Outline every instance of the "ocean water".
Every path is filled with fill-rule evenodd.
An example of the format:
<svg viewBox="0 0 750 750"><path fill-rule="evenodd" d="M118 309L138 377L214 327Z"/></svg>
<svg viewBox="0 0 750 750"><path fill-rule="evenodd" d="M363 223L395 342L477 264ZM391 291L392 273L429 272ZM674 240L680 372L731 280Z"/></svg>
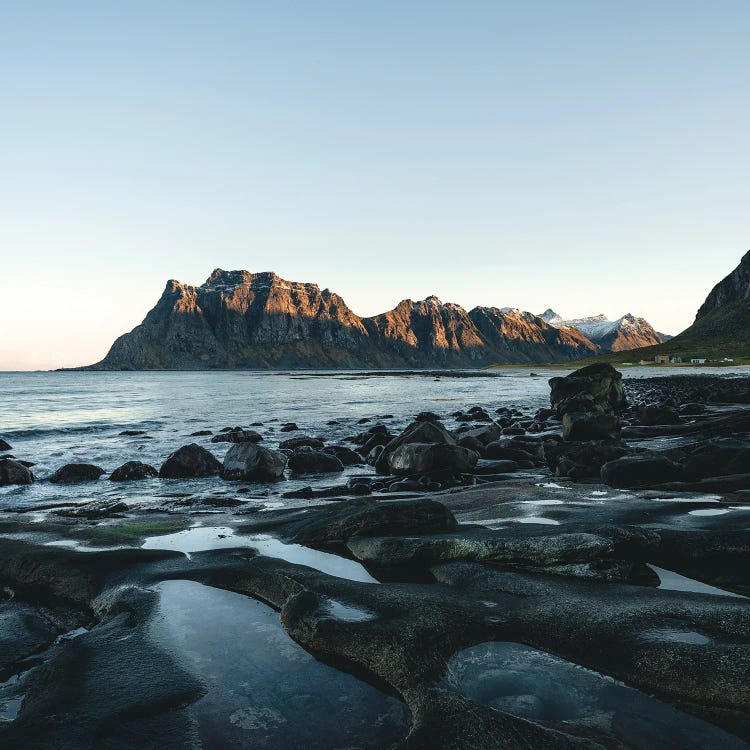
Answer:
<svg viewBox="0 0 750 750"><path fill-rule="evenodd" d="M302 434L324 437L330 443L340 442L380 420L395 432L404 427L417 412L429 410L445 416L478 404L490 410L511 405L533 411L548 404L548 378L567 371L536 368L479 373L473 371L462 377L442 375L290 372L70 372L0 373L0 436L12 445L11 455L34 462L35 485L0 488L0 508L113 498L143 503L180 493L236 493L238 485L215 478L196 480L152 480L122 483L109 482L105 475L99 481L63 486L43 481L66 462L95 463L110 472L128 460L140 460L158 467L172 451L190 442L199 442L221 459L229 448L227 443L212 444L209 437L189 437L193 431L263 423L255 428L264 435L264 445L275 448L280 440ZM336 484L351 475L371 471L351 466L343 476L310 477L250 486L246 498L268 507L281 507L280 493L310 484ZM624 377L657 375L653 368L630 368ZM660 368L658 374L693 374L693 368ZM299 433L280 433L279 426L287 421L299 424ZM119 435L123 430L144 430L147 435L134 437ZM372 418L369 424L357 424L361 418Z"/></svg>

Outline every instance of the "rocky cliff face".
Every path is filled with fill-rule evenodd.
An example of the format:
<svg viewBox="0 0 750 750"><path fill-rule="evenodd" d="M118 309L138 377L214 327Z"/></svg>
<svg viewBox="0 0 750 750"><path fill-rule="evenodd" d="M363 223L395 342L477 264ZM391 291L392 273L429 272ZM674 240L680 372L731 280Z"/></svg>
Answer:
<svg viewBox="0 0 750 750"><path fill-rule="evenodd" d="M739 265L727 276L714 287L697 313L696 321L708 315L712 312L726 305L745 301L750 299L750 250L742 258Z"/></svg>
<svg viewBox="0 0 750 750"><path fill-rule="evenodd" d="M133 331L118 338L105 358L93 369L164 369L434 367L472 367L495 363L538 362L573 359L598 353L599 347L574 328L556 327L527 312L478 307L468 312L459 306L431 297L421 301L404 300L389 312L363 319L352 312L341 297L314 284L289 282L272 273L254 273L216 269L202 286L193 286L170 280L156 305Z"/></svg>
<svg viewBox="0 0 750 750"><path fill-rule="evenodd" d="M568 329L575 328L586 338L601 348L604 352L614 352L625 351L661 343L669 338L658 332L644 319L628 313L613 321L608 319L602 314L586 318L572 319L564 319L550 308L539 316L552 325L562 329Z"/></svg>

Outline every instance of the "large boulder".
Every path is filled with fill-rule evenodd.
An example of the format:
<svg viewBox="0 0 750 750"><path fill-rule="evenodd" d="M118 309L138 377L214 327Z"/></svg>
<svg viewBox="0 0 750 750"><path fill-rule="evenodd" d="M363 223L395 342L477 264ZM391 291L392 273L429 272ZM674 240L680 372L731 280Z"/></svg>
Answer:
<svg viewBox="0 0 750 750"><path fill-rule="evenodd" d="M8 451L12 449L12 447L9 443L2 439L0 439L0 451Z"/></svg>
<svg viewBox="0 0 750 750"><path fill-rule="evenodd" d="M404 443L387 455L387 464L389 473L399 475L427 474L442 471L456 472L460 473L473 471L479 458L478 452L456 445L449 445L437 443Z"/></svg>
<svg viewBox="0 0 750 750"><path fill-rule="evenodd" d="M227 432L223 432L212 437L211 442L216 443L222 442L239 443L245 442L256 443L263 441L262 435L256 431L251 429L234 429Z"/></svg>
<svg viewBox="0 0 750 750"><path fill-rule="evenodd" d="M159 471L159 477L164 478L191 478L218 475L222 469L222 464L207 449L193 443L182 447L168 456Z"/></svg>
<svg viewBox="0 0 750 750"><path fill-rule="evenodd" d="M109 478L112 481L127 481L142 480L158 476L158 472L153 466L137 461L129 461L113 471Z"/></svg>
<svg viewBox="0 0 750 750"><path fill-rule="evenodd" d="M283 453L262 447L253 442L239 442L231 447L225 456L221 474L224 479L235 480L258 480L265 481L281 478L287 465L287 458Z"/></svg>
<svg viewBox="0 0 750 750"><path fill-rule="evenodd" d="M622 375L609 364L594 364L575 371L564 377L551 378L549 382L551 388L550 401L552 407L559 418L570 411L588 411L620 414L626 408L626 401L622 384Z"/></svg>
<svg viewBox="0 0 750 750"><path fill-rule="evenodd" d="M384 474L391 473L388 457L402 445L407 444L437 444L453 446L458 446L456 437L436 421L420 420L410 424L400 435L390 441L379 455L375 464L376 472Z"/></svg>
<svg viewBox="0 0 750 750"><path fill-rule="evenodd" d="M24 485L33 483L34 477L31 471L21 463L12 459L0 459L0 486L15 485Z"/></svg>
<svg viewBox="0 0 750 750"><path fill-rule="evenodd" d="M67 464L60 468L50 477L50 481L54 483L75 483L89 481L97 481L106 471L102 468L93 464L79 463Z"/></svg>
<svg viewBox="0 0 750 750"><path fill-rule="evenodd" d="M340 472L344 470L344 464L335 456L307 446L303 446L295 450L289 457L289 467L292 472L296 474L305 474L310 473L315 474Z"/></svg>
<svg viewBox="0 0 750 750"><path fill-rule="evenodd" d="M620 417L627 405L622 384L622 375L609 364L595 364L580 369L564 377L551 378L549 382L551 390L550 399L552 408L563 423L563 436L565 440L615 439L619 437Z"/></svg>
<svg viewBox="0 0 750 750"><path fill-rule="evenodd" d="M600 474L602 482L608 486L625 489L654 487L662 484L681 481L685 479L685 473L681 466L665 456L656 454L638 454L618 458L603 465Z"/></svg>

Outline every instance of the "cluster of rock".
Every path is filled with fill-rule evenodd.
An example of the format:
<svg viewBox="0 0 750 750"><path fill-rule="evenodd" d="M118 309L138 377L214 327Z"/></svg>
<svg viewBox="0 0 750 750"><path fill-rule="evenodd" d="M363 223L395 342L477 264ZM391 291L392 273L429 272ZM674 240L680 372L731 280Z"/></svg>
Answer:
<svg viewBox="0 0 750 750"><path fill-rule="evenodd" d="M750 411L744 405L750 403L750 389L746 379L725 379L706 376L646 379L629 382L631 406L627 408L619 375L608 365L598 365L596 371L584 368L566 377L551 380L552 402L562 419L564 441L545 443L543 450L548 466L558 475L576 479L591 478L617 488L650 488L676 491L730 492L750 488L750 441L747 434L750 429ZM679 447L657 450L643 443L663 437L684 437ZM711 405L723 404L720 413L711 413ZM580 403L589 408L579 411Z"/></svg>
<svg viewBox="0 0 750 750"><path fill-rule="evenodd" d="M338 444L327 444L324 438L302 434L295 422L284 423L279 431L291 434L274 448L265 447L263 435L251 427L225 427L215 435L204 429L194 434L209 437L212 444L230 444L223 461L197 442L184 445L168 456L159 468L133 460L114 470L109 477L112 481L191 478L215 476L234 481L266 482L293 476L337 474L350 466L362 466L362 473L349 478L345 485L314 490L311 486L285 493L286 497L330 497L387 492L430 492L496 480L513 471L550 471L556 476L579 480L597 480L618 488L657 488L714 492L750 489L750 468L744 462L750 450L747 434L750 430L750 388L746 380L705 377L656 378L627 381L628 399L621 375L609 364L596 364L550 380L550 407L531 413L503 406L491 414L480 405L444 416L422 412L402 431L394 434L385 423L376 422ZM0 456L0 485L33 483L32 464L7 454ZM107 471L92 464L75 463L60 467L49 480L61 484L97 480ZM670 436L684 438L678 448L656 451L647 441ZM449 419L457 424L453 430L444 426Z"/></svg>

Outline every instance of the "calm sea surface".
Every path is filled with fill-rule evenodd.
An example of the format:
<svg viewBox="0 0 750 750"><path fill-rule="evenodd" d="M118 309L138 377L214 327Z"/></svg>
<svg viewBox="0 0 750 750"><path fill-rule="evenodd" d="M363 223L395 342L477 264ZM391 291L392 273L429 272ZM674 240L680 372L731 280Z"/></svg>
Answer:
<svg viewBox="0 0 750 750"><path fill-rule="evenodd" d="M282 373L226 372L88 372L0 373L0 436L12 445L13 456L34 462L36 480L43 480L59 467L70 462L95 463L109 472L128 460L139 460L159 467L168 454L185 443L199 442L221 459L230 446L226 443L210 444L210 437L190 438L190 432L263 422L264 445L275 448L279 440L298 434L319 435L334 443L368 427L356 423L363 416L387 423L394 432L407 424L415 413L428 410L444 415L479 404L490 410L509 404L532 411L548 404L548 378L566 371L536 369L504 371L481 377L457 377L399 374L371 376L359 373L322 374L311 372ZM233 492L237 487L217 480L154 480L115 484L103 478L99 482L65 486L38 481L32 486L0 488L0 506L24 506L42 502L79 501L112 497L142 501L171 492ZM267 507L278 507L278 494L310 483L310 479L255 486L250 496ZM696 373L692 368L629 368L624 377ZM280 422L297 422L302 433L279 433ZM145 430L147 436L131 437L118 435L124 430ZM328 476L324 482L331 484L342 479ZM363 471L351 468L346 475ZM725 367L716 372L731 374ZM338 426L325 424L338 419Z"/></svg>

